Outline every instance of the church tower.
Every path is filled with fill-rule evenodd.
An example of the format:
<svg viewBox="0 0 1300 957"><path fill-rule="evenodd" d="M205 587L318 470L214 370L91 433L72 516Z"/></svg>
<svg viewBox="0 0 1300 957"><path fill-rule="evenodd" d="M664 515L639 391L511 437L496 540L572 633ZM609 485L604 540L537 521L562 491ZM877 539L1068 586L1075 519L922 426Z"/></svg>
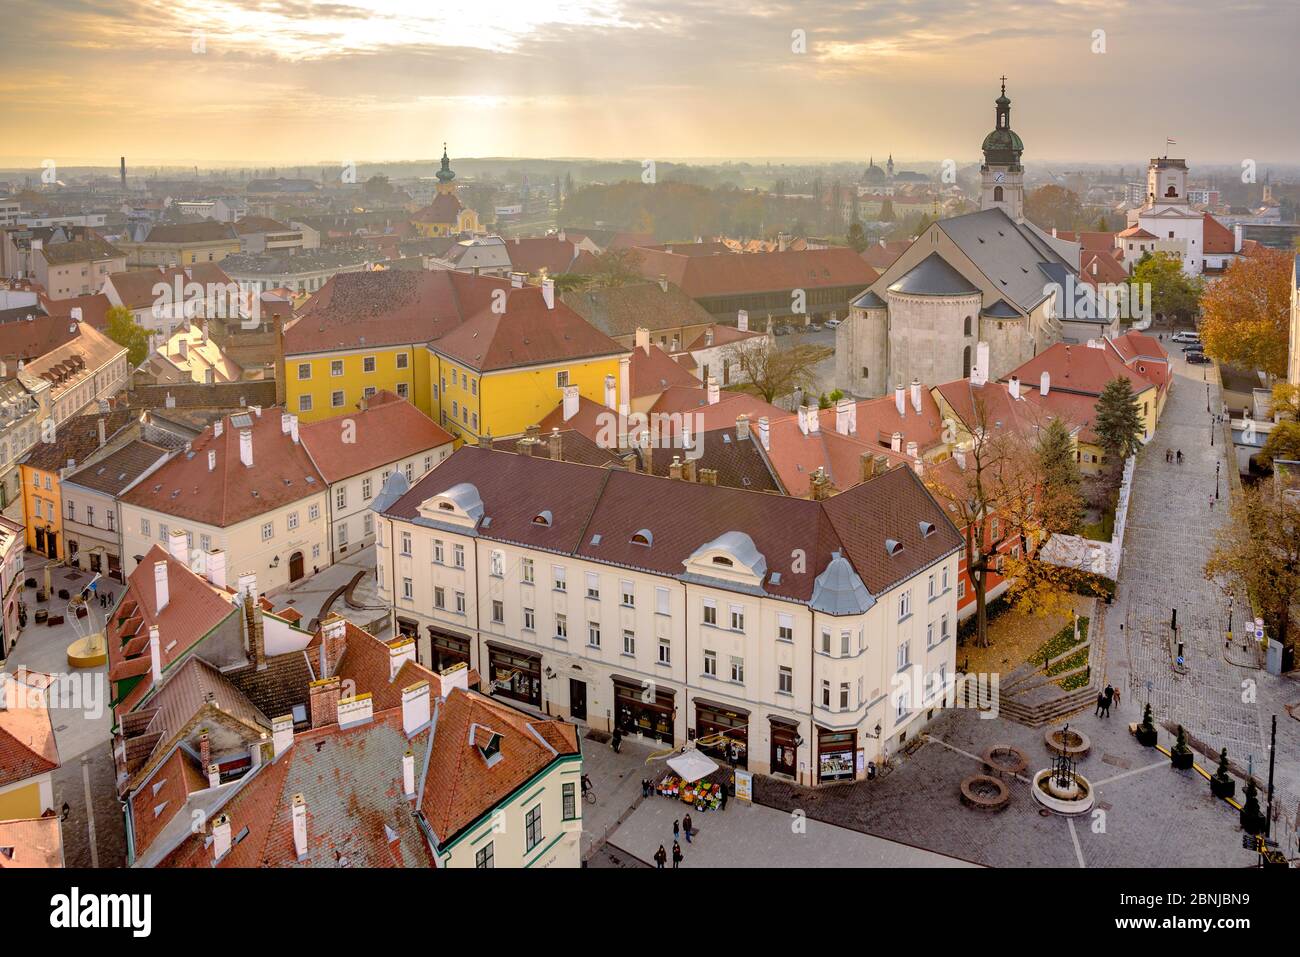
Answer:
<svg viewBox="0 0 1300 957"><path fill-rule="evenodd" d="M986 136L983 142L984 162L981 166L982 189L980 209L1001 208L1016 222L1023 221L1023 168L1020 162L1024 144L1010 126L1010 101L1005 92L1006 76L1002 76L1001 94L996 101L995 129Z"/></svg>

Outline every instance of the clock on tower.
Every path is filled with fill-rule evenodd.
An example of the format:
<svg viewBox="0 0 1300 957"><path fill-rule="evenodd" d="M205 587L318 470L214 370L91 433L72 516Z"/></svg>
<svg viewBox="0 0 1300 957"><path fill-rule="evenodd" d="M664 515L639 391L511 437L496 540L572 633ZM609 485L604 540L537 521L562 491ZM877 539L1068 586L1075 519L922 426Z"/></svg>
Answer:
<svg viewBox="0 0 1300 957"><path fill-rule="evenodd" d="M1020 162L1024 144L1010 126L1010 101L1005 92L1006 76L1002 76L1001 94L995 102L995 129L986 136L983 143L984 161L981 167L982 188L980 209L1001 208L1015 221L1023 220L1023 168Z"/></svg>

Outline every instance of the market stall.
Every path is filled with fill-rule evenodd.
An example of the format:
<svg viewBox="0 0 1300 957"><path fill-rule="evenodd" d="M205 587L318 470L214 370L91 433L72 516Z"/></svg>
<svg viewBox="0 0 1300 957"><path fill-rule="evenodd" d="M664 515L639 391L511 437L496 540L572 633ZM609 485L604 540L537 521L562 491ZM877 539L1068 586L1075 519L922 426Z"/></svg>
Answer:
<svg viewBox="0 0 1300 957"><path fill-rule="evenodd" d="M720 767L706 755L697 750L692 749L676 755L668 761L669 770L654 786L654 790L662 796L681 801L699 811L715 810L722 806L727 770Z"/></svg>

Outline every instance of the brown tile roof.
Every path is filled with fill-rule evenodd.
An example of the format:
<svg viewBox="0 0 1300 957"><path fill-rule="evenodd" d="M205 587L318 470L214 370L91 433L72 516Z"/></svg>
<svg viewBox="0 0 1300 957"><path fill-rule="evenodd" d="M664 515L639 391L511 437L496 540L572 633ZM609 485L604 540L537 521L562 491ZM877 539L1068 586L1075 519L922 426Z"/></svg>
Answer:
<svg viewBox="0 0 1300 957"><path fill-rule="evenodd" d="M912 240L881 241L868 246L860 255L864 261L879 273L883 273L911 245Z"/></svg>
<svg viewBox="0 0 1300 957"><path fill-rule="evenodd" d="M159 297L153 288L160 283L166 284L174 293L177 278L183 284L187 282L225 286L232 283L230 277L216 263L197 263L189 266L164 267L130 270L113 274L107 280L112 286L125 307L132 310L151 307Z"/></svg>
<svg viewBox="0 0 1300 957"><path fill-rule="evenodd" d="M52 300L42 296L41 304L50 315L71 318L72 309L81 309L81 320L102 332L107 324L107 313L112 304L104 293L96 293L91 295L79 296L66 299Z"/></svg>
<svg viewBox="0 0 1300 957"><path fill-rule="evenodd" d="M0 869L63 868L64 858L60 819L52 815L36 819L0 821Z"/></svg>
<svg viewBox="0 0 1300 957"><path fill-rule="evenodd" d="M1095 250L1083 249L1080 254L1079 273L1083 280L1093 285L1100 283L1120 283L1127 280L1128 274L1123 265L1107 250Z"/></svg>
<svg viewBox="0 0 1300 957"><path fill-rule="evenodd" d="M581 754L575 727L552 719L538 719L478 693L455 688L439 706L434 740L420 809L442 847L561 757ZM472 741L470 729L485 728L500 735L500 758L489 766Z"/></svg>
<svg viewBox="0 0 1300 957"><path fill-rule="evenodd" d="M49 676L36 673L6 673L0 687L6 706L0 710L0 789L59 768L61 761L44 695L48 693Z"/></svg>
<svg viewBox="0 0 1300 957"><path fill-rule="evenodd" d="M826 249L746 254L722 254L705 257L695 257L649 249L639 249L641 274L652 279L664 275L694 299L730 295L784 291L796 288L850 287L863 290L877 279L879 274L849 247L831 247Z"/></svg>
<svg viewBox="0 0 1300 957"><path fill-rule="evenodd" d="M384 513L400 519L416 518L420 503L462 482L476 486L491 524L476 531L483 537L675 577L683 574L683 564L698 547L730 531L745 532L768 561L765 594L796 601L810 601L815 577L826 567L835 551L843 550L873 593L935 560L934 547L946 554L958 547L961 538L910 470L896 469L823 502L659 478L647 474L596 468L464 446ZM920 546L917 514L936 524L940 532ZM884 545L886 536L904 543L906 555L889 558ZM645 527L651 531L653 542L649 547L632 543L633 535ZM805 554L808 573L792 574L797 549ZM532 523L543 509L553 513L550 527ZM825 506L831 501L842 502L833 512Z"/></svg>
<svg viewBox="0 0 1300 957"><path fill-rule="evenodd" d="M707 348L724 346L743 341L756 339L764 335L762 331L752 330L743 331L733 326L714 323L706 330L702 331L697 338L686 347L687 351L696 351Z"/></svg>
<svg viewBox="0 0 1300 957"><path fill-rule="evenodd" d="M700 382L694 375L677 363L660 347L652 344L648 349L638 348L633 350L629 368L629 386L632 399L648 396L657 396L670 387L698 388Z"/></svg>
<svg viewBox="0 0 1300 957"><path fill-rule="evenodd" d="M49 265L63 265L80 262L96 262L114 259L126 259L126 254L99 236L93 235L86 239L45 245L42 252Z"/></svg>
<svg viewBox="0 0 1300 957"><path fill-rule="evenodd" d="M77 387L117 358L125 356L127 350L87 323L77 323L75 334L72 338L26 364L27 374L43 378L51 383L53 392L57 395L70 388Z"/></svg>
<svg viewBox="0 0 1300 957"><path fill-rule="evenodd" d="M257 415L253 410L223 418L223 434L214 437L214 427L208 427L192 444L192 452L177 456L122 497L122 502L215 527L228 527L325 491L326 485L303 445L282 431L282 410L273 407ZM247 429L252 433L252 468L245 466L240 457L240 432ZM215 452L215 469L209 470L209 452Z"/></svg>
<svg viewBox="0 0 1300 957"><path fill-rule="evenodd" d="M46 355L59 346L77 338L78 331L74 323L67 317L55 314L41 315L38 307L33 306L26 311L35 317L29 321L23 318L0 323L0 355L12 364L18 358L26 364L38 357Z"/></svg>
<svg viewBox="0 0 1300 957"><path fill-rule="evenodd" d="M238 238L232 224L209 220L193 222L154 225L144 242L155 243L186 244L218 241Z"/></svg>
<svg viewBox="0 0 1300 957"><path fill-rule="evenodd" d="M1212 215L1207 212L1204 216L1203 241L1203 252L1207 254L1218 254L1231 253L1235 251L1235 235L1233 231L1217 221Z"/></svg>
<svg viewBox="0 0 1300 957"><path fill-rule="evenodd" d="M347 435L339 418L300 425L300 437L318 471L329 484L453 442L451 435L408 402L389 392L383 391L369 399L367 410L349 413L345 419L355 427Z"/></svg>
<svg viewBox="0 0 1300 957"><path fill-rule="evenodd" d="M174 749L153 776L152 782L160 785L156 793L151 786L138 790L130 797L134 845L138 854L147 851L175 817L182 812L191 793L206 789L208 784L205 774L201 773L196 762L180 747Z"/></svg>
<svg viewBox="0 0 1300 957"><path fill-rule="evenodd" d="M531 365L623 354L628 351L594 327L561 301L556 302L554 308L547 308L541 287L508 288L503 312L498 312L490 305L431 344L433 350L481 372L486 372Z"/></svg>
<svg viewBox="0 0 1300 957"><path fill-rule="evenodd" d="M524 238L520 237L508 240L506 244L511 266L515 271L536 274L543 272L553 275L569 272L577 255L577 249L574 242L561 239L557 236Z"/></svg>
<svg viewBox="0 0 1300 957"><path fill-rule="evenodd" d="M768 459L777 474L786 493L795 496L808 496L810 492L810 478L817 469L822 469L836 490L843 492L862 481L862 454L885 455L892 465L908 463L906 456L893 454L887 441L882 445L879 440L879 433L859 420L857 434L842 435L835 431L835 410L821 410L819 414L819 430L805 434L799 426L797 415L786 415L770 422ZM919 424L912 431L921 431Z"/></svg>
<svg viewBox="0 0 1300 957"><path fill-rule="evenodd" d="M104 419L106 439L109 443L124 430L138 427L139 414L130 410L117 410L106 414L90 412L74 416L66 420L57 428L53 442L38 442L24 464L34 469L55 472L68 465L69 459L78 464L83 462L99 450L99 420Z"/></svg>
<svg viewBox="0 0 1300 957"><path fill-rule="evenodd" d="M586 465L602 466L621 465L621 459L615 450L603 448L593 439L574 429L560 429L561 460ZM493 448L500 451L515 452L519 451L518 444L523 437L494 440ZM539 434L541 445L537 446L533 454L549 457L549 440L552 433L548 430Z"/></svg>
<svg viewBox="0 0 1300 957"><path fill-rule="evenodd" d="M1020 366L1003 379L1009 379L1011 374L1018 375L1023 384L1036 388L1040 382L1042 371L1050 373L1050 391L1058 389L1099 396L1110 381L1120 376L1128 378L1136 394L1155 385L1152 380L1126 365L1111 348L1093 348L1085 344L1079 345L1057 343Z"/></svg>
<svg viewBox="0 0 1300 957"><path fill-rule="evenodd" d="M334 350L407 344L422 344L439 338L482 310L490 307L494 290L511 288L508 280L471 275L448 270L427 271L382 270L369 272L343 273L333 277L299 309L299 317L285 329L285 355L299 355Z"/></svg>
<svg viewBox="0 0 1300 957"><path fill-rule="evenodd" d="M161 412L171 407L178 409L235 409L244 406L260 405L265 408L275 403L275 380L269 379L244 381L235 383L181 383L153 386L137 386L125 396L131 408L157 409Z"/></svg>
<svg viewBox="0 0 1300 957"><path fill-rule="evenodd" d="M115 496L144 472L156 464L167 454L169 450L137 438L95 463L68 476L65 481Z"/></svg>
<svg viewBox="0 0 1300 957"><path fill-rule="evenodd" d="M713 320L712 315L674 284L668 282L665 290L656 280L618 286L565 292L562 300L599 330L612 337L633 335L638 327L655 331L710 324Z"/></svg>
<svg viewBox="0 0 1300 957"><path fill-rule="evenodd" d="M780 487L759 444L756 423L751 423L749 440L738 438L735 428L703 432L692 452L698 451L698 457L694 459L697 481L700 470L711 469L717 473L717 484L728 487L755 491L780 492ZM674 459L685 454L681 448L657 447L651 451L651 465L643 470L659 476L668 476Z"/></svg>
<svg viewBox="0 0 1300 957"><path fill-rule="evenodd" d="M414 222L444 225L449 224L455 224L459 214L464 207L454 193L440 193L434 197L431 203L413 214L411 218Z"/></svg>
<svg viewBox="0 0 1300 957"><path fill-rule="evenodd" d="M695 387L675 386L665 390L652 408L650 412L667 414L690 412L699 414L700 430L708 431L733 425L738 415L747 414L753 424L761 417L766 416L771 419L790 415L787 411L768 403L759 397L742 392L720 390L718 403L709 404L707 400L707 385L696 380Z"/></svg>
<svg viewBox="0 0 1300 957"><path fill-rule="evenodd" d="M1140 226L1134 225L1116 234L1119 238L1150 239L1158 238Z"/></svg>
<svg viewBox="0 0 1300 957"><path fill-rule="evenodd" d="M235 232L240 236L266 232L281 232L290 230L289 226L269 217L257 216L247 216L233 223Z"/></svg>

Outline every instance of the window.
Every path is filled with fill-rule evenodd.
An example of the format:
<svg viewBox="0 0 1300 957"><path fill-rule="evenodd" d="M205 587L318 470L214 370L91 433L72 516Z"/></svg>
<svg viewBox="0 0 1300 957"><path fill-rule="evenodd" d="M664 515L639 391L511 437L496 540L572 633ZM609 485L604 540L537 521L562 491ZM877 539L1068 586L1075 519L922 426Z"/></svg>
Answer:
<svg viewBox="0 0 1300 957"><path fill-rule="evenodd" d="M525 821L526 827L526 851L530 851L538 845L542 839L541 805L539 804L527 812Z"/></svg>
<svg viewBox="0 0 1300 957"><path fill-rule="evenodd" d="M851 631L847 630L841 630L840 655L847 656L851 654Z"/></svg>
<svg viewBox="0 0 1300 957"><path fill-rule="evenodd" d="M425 455L423 462L423 471L427 473L427 472L431 470L433 464L431 455Z"/></svg>
<svg viewBox="0 0 1300 957"><path fill-rule="evenodd" d="M434 607L440 610L445 609L445 589L442 587L434 587Z"/></svg>
<svg viewBox="0 0 1300 957"><path fill-rule="evenodd" d="M523 582L529 584L534 584L534 563L532 558L523 558L521 561L521 573Z"/></svg>
<svg viewBox="0 0 1300 957"><path fill-rule="evenodd" d="M662 587L656 587L656 614L669 615L669 589Z"/></svg>
<svg viewBox="0 0 1300 957"><path fill-rule="evenodd" d="M465 565L465 553L464 546L460 544L453 544L453 563L456 568L464 569Z"/></svg>
<svg viewBox="0 0 1300 957"><path fill-rule="evenodd" d="M313 504L309 506L309 520L316 521L320 516L320 508L318 504Z"/></svg>
<svg viewBox="0 0 1300 957"><path fill-rule="evenodd" d="M999 520L997 516L993 516L990 521L990 542L996 542L999 536Z"/></svg>
<svg viewBox="0 0 1300 957"><path fill-rule="evenodd" d="M949 588L949 570L947 566L944 566L942 570L942 589L945 593Z"/></svg>
<svg viewBox="0 0 1300 957"><path fill-rule="evenodd" d="M504 623L504 602L495 598L492 602L492 622L499 624Z"/></svg>
<svg viewBox="0 0 1300 957"><path fill-rule="evenodd" d="M558 591L567 591L567 583L565 575L565 569L560 566L553 566L553 571L554 589Z"/></svg>
<svg viewBox="0 0 1300 957"><path fill-rule="evenodd" d="M635 604L634 583L630 581L624 580L621 583L621 604L628 607L633 607Z"/></svg>
<svg viewBox="0 0 1300 957"><path fill-rule="evenodd" d="M311 377L312 368L310 363L299 363L297 367L297 376L298 380L310 380L312 376Z"/></svg>
<svg viewBox="0 0 1300 957"><path fill-rule="evenodd" d="M567 639L568 634L567 625L567 615L558 612L555 616L555 637L558 639Z"/></svg>
<svg viewBox="0 0 1300 957"><path fill-rule="evenodd" d="M599 599L599 579L597 573L587 572L585 577L586 579L586 596L591 599Z"/></svg>
<svg viewBox="0 0 1300 957"><path fill-rule="evenodd" d="M742 606L730 605L731 626L732 630L743 631L745 623L744 616L744 611Z"/></svg>
<svg viewBox="0 0 1300 957"><path fill-rule="evenodd" d="M671 663L671 644L669 638L661 637L658 643L658 663L667 665Z"/></svg>
<svg viewBox="0 0 1300 957"><path fill-rule="evenodd" d="M413 483L414 479L414 462L407 462L404 466L403 471L408 483Z"/></svg>
<svg viewBox="0 0 1300 957"><path fill-rule="evenodd" d="M964 577L963 579L959 579L958 586L958 599L964 599L966 594L966 585Z"/></svg>
<svg viewBox="0 0 1300 957"><path fill-rule="evenodd" d="M793 641L793 617L785 613L778 613L778 640L785 641Z"/></svg>
<svg viewBox="0 0 1300 957"><path fill-rule="evenodd" d="M940 636L941 640L945 639L949 637L949 616L945 614L941 617Z"/></svg>
<svg viewBox="0 0 1300 957"><path fill-rule="evenodd" d="M287 519L287 528L289 531L293 531L297 529L299 525L299 513L295 511L288 514Z"/></svg>
<svg viewBox="0 0 1300 957"><path fill-rule="evenodd" d="M409 578L403 578L402 587L403 599L408 600L413 600L413 581Z"/></svg>
<svg viewBox="0 0 1300 957"><path fill-rule="evenodd" d="M396 368L400 369L404 369L408 368L409 362L409 357L407 353L400 353L396 355Z"/></svg>
<svg viewBox="0 0 1300 957"><path fill-rule="evenodd" d="M76 516L75 509L75 505L74 501L70 500L68 502L67 516L69 520L75 521Z"/></svg>
<svg viewBox="0 0 1300 957"><path fill-rule="evenodd" d="M110 508L104 515L105 526L110 532L115 531L113 516L117 514ZM212 546L206 545L204 547L204 552Z"/></svg>
<svg viewBox="0 0 1300 957"><path fill-rule="evenodd" d="M444 546L442 541L435 539L433 545L433 562L439 564L444 564Z"/></svg>
<svg viewBox="0 0 1300 957"><path fill-rule="evenodd" d="M575 783L569 782L562 785L562 811L564 820L571 820L577 818L576 792Z"/></svg>
<svg viewBox="0 0 1300 957"><path fill-rule="evenodd" d="M363 398L370 399L377 393L377 389L372 386L367 386L363 388Z"/></svg>
<svg viewBox="0 0 1300 957"><path fill-rule="evenodd" d="M717 611L716 606L712 599L705 599L703 606L703 623L712 626L716 626L717 620Z"/></svg>
<svg viewBox="0 0 1300 957"><path fill-rule="evenodd" d="M830 687L830 682L826 680L821 681L822 701L822 706L828 710L830 707L830 696L831 692Z"/></svg>
<svg viewBox="0 0 1300 957"><path fill-rule="evenodd" d="M847 710L849 707L849 684L845 682L840 684L840 697L839 704L840 710Z"/></svg>
<svg viewBox="0 0 1300 957"><path fill-rule="evenodd" d="M744 664L743 659L733 657L730 661L730 669L731 681L739 683L743 683L744 679Z"/></svg>
<svg viewBox="0 0 1300 957"><path fill-rule="evenodd" d="M623 654L628 655L635 655L635 634L633 630L623 630Z"/></svg>
<svg viewBox="0 0 1300 957"><path fill-rule="evenodd" d="M372 497L372 478L367 477L363 478L361 488L363 501L369 501Z"/></svg>
<svg viewBox="0 0 1300 957"><path fill-rule="evenodd" d="M535 631L535 610L526 606L523 610L523 626L525 630L531 631Z"/></svg>
<svg viewBox="0 0 1300 957"><path fill-rule="evenodd" d="M905 717L908 711L908 700L909 696L907 687L901 687L899 693L897 703L896 718L901 719Z"/></svg>
<svg viewBox="0 0 1300 957"><path fill-rule="evenodd" d="M400 538L400 546L401 554L409 557L412 553L412 537L410 532L402 531Z"/></svg>
<svg viewBox="0 0 1300 957"><path fill-rule="evenodd" d="M717 656L715 651L706 650L703 655L704 663L704 674L713 677L717 677Z"/></svg>
<svg viewBox="0 0 1300 957"><path fill-rule="evenodd" d="M346 509L347 505L347 490L346 486L341 486L336 489L336 508L340 510Z"/></svg>
<svg viewBox="0 0 1300 957"><path fill-rule="evenodd" d="M899 643L897 654L897 666L900 670L910 665L910 640L905 640Z"/></svg>
<svg viewBox="0 0 1300 957"><path fill-rule="evenodd" d="M559 388L563 388L569 386L569 372L566 370L556 372L556 386Z"/></svg>
<svg viewBox="0 0 1300 957"><path fill-rule="evenodd" d="M898 618L900 622L911 614L911 600L910 589L899 595L898 614Z"/></svg>
<svg viewBox="0 0 1300 957"><path fill-rule="evenodd" d="M793 681L792 668L788 666L780 666L778 670L778 693L788 695L793 693Z"/></svg>
<svg viewBox="0 0 1300 957"><path fill-rule="evenodd" d="M401 398L406 399L409 395L409 388L408 384L403 382L404 383L398 383L396 387L397 395Z"/></svg>
<svg viewBox="0 0 1300 957"><path fill-rule="evenodd" d="M261 532L261 538L263 542L268 541L273 537L273 523L266 523L262 525Z"/></svg>
<svg viewBox="0 0 1300 957"><path fill-rule="evenodd" d="M926 632L927 647L932 647L934 644L935 622L931 622L927 624L927 634Z"/></svg>
<svg viewBox="0 0 1300 957"><path fill-rule="evenodd" d="M458 591L455 594L455 609L457 614L464 615L466 611L465 593Z"/></svg>
<svg viewBox="0 0 1300 957"><path fill-rule="evenodd" d="M330 366L330 376L337 377L344 375L344 365L343 360L332 360Z"/></svg>
<svg viewBox="0 0 1300 957"><path fill-rule="evenodd" d="M475 857L475 867L478 869L494 869L494 842L488 842L485 846L477 851ZM404 355L400 355L399 358L404 358Z"/></svg>
<svg viewBox="0 0 1300 957"><path fill-rule="evenodd" d="M928 597L932 599L936 596L936 577L933 573L928 576L927 586L928 592Z"/></svg>
<svg viewBox="0 0 1300 957"><path fill-rule="evenodd" d="M821 636L821 652L828 655L831 653L831 634L829 629L823 629Z"/></svg>
<svg viewBox="0 0 1300 957"><path fill-rule="evenodd" d="M336 390L331 393L331 406L335 408L343 407L345 403L344 394L344 390Z"/></svg>
<svg viewBox="0 0 1300 957"><path fill-rule="evenodd" d="M363 373L374 373L376 370L376 357L372 356L363 357Z"/></svg>
<svg viewBox="0 0 1300 957"><path fill-rule="evenodd" d="M368 536L372 535L374 532L374 516L372 512L368 511L363 515L363 535Z"/></svg>

